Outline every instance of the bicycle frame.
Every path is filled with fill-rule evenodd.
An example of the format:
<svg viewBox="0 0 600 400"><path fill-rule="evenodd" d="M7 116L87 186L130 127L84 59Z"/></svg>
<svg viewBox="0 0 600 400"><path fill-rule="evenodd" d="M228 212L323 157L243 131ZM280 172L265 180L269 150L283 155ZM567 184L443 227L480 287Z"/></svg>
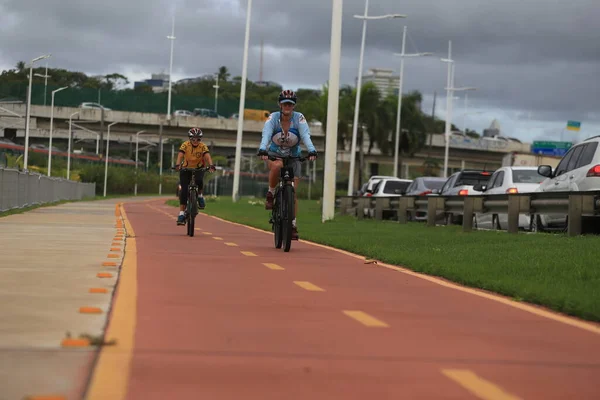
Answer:
<svg viewBox="0 0 600 400"><path fill-rule="evenodd" d="M270 221L274 233L275 247L280 249L285 237L285 244L284 251L287 252L290 250L291 242L291 237L292 221L294 217L295 198L294 175L293 167L289 165L290 161L297 160L301 162L305 161L306 157L275 157L269 156L269 159L273 161L280 159L284 162L280 172L279 184L275 189L273 206ZM285 186L290 186L291 190L288 191L288 196L291 195L293 200L293 204L290 209L289 203L284 208L283 199Z"/></svg>

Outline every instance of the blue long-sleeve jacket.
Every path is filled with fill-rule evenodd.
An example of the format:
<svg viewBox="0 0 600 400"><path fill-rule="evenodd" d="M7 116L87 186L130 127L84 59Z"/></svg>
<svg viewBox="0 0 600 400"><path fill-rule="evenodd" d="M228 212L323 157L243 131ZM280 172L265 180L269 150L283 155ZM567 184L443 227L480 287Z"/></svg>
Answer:
<svg viewBox="0 0 600 400"><path fill-rule="evenodd" d="M266 150L276 153L281 156L288 156L297 157L301 156L300 139L310 152L317 152L310 137L310 131L309 126L303 114L294 111L291 120L290 127L287 138L283 137L280 121L280 112L276 111L271 114L265 123L262 133L262 139L260 145L259 150Z"/></svg>

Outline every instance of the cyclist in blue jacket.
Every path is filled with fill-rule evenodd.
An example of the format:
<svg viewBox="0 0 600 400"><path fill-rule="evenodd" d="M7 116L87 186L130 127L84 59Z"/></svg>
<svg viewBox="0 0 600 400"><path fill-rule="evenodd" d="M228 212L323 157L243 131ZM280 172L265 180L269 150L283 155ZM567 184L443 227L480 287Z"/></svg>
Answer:
<svg viewBox="0 0 600 400"><path fill-rule="evenodd" d="M282 160L270 161L267 156L278 157L288 156L297 157L301 156L300 140L309 150L308 157L311 162L317 158L317 152L311 140L309 125L302 113L294 111L297 100L296 94L290 90L283 90L279 95L278 100L280 111L272 113L265 123L262 133L262 138L259 149L258 155L262 160L266 160L270 171L269 176L269 187L266 197L265 209L271 210L273 206L274 191L279 179L280 170L283 165ZM293 160L294 186L297 192L299 178L301 174L301 163L297 160ZM298 240L298 233L296 225L296 217L292 223L292 239ZM297 199L295 199L295 216L297 216Z"/></svg>

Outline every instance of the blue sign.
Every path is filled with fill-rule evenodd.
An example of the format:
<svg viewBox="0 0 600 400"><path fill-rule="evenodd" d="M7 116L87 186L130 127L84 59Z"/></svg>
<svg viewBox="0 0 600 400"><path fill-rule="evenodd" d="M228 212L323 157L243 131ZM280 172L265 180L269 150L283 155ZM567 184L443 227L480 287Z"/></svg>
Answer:
<svg viewBox="0 0 600 400"><path fill-rule="evenodd" d="M540 155L557 156L564 156L568 150L569 149L559 148L552 149L544 148L533 148L531 149L532 153Z"/></svg>
<svg viewBox="0 0 600 400"><path fill-rule="evenodd" d="M564 142L542 141L534 141L531 147L531 152L535 154L541 155L558 156L564 156L569 149L572 145L572 142Z"/></svg>

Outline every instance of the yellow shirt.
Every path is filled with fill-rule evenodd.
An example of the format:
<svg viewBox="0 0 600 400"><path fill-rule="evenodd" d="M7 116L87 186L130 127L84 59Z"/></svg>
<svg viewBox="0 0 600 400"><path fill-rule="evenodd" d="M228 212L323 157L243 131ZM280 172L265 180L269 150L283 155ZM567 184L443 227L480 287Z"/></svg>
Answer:
<svg viewBox="0 0 600 400"><path fill-rule="evenodd" d="M196 168L200 164L205 167L204 158L204 154L209 153L209 150L207 145L201 142L194 148L189 140L183 143L180 147L179 151L184 153L184 160L183 167L192 168Z"/></svg>

